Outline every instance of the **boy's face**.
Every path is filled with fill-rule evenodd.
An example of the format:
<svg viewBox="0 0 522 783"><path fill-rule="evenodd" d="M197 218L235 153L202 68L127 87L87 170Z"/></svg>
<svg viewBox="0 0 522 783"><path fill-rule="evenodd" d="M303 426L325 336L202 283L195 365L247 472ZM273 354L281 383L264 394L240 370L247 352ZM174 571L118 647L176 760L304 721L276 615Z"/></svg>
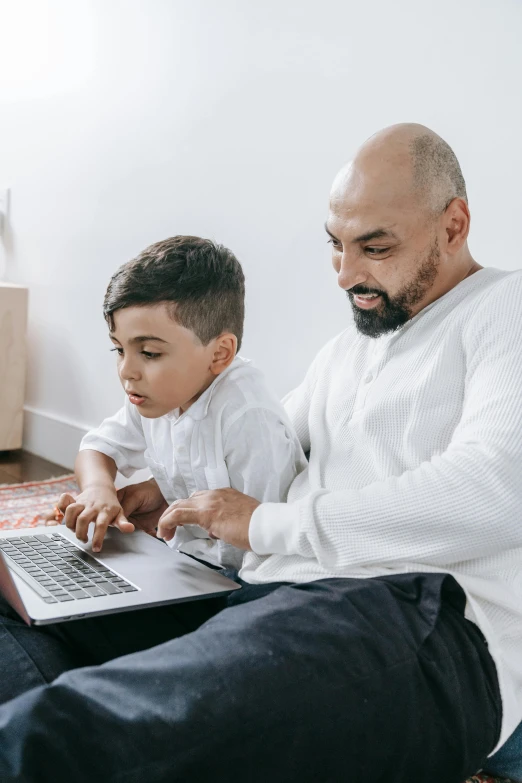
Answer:
<svg viewBox="0 0 522 783"><path fill-rule="evenodd" d="M114 312L114 331L109 334L118 354L118 374L131 403L135 405L141 415L147 418L157 418L177 408L186 410L213 381L217 373L212 370L216 350L215 339L204 347L193 332L177 323L170 317L166 305L162 303L154 306L130 307Z"/></svg>

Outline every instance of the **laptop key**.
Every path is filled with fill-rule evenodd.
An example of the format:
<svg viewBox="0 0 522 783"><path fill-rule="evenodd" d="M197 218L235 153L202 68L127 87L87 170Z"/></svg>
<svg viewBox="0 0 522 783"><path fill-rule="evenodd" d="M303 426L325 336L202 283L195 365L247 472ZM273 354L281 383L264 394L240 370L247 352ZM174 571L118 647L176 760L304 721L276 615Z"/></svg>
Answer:
<svg viewBox="0 0 522 783"><path fill-rule="evenodd" d="M63 594L63 595L56 596L57 600L60 602L73 601L74 599L73 597L67 594Z"/></svg>
<svg viewBox="0 0 522 783"><path fill-rule="evenodd" d="M127 585L121 586L120 590L121 589L124 593L125 592L137 591L137 588L129 584Z"/></svg>
<svg viewBox="0 0 522 783"><path fill-rule="evenodd" d="M43 599L45 603L57 603L57 599L52 596L44 596Z"/></svg>
<svg viewBox="0 0 522 783"><path fill-rule="evenodd" d="M71 596L76 599L83 599L88 598L90 597L88 593L83 590L77 590L71 589L69 592Z"/></svg>
<svg viewBox="0 0 522 783"><path fill-rule="evenodd" d="M99 587L105 591L105 593L110 594L114 594L121 593L121 589L120 589L114 585L108 582L107 582L103 584L98 584L98 588Z"/></svg>
<svg viewBox="0 0 522 783"><path fill-rule="evenodd" d="M89 594L89 595L93 597L97 597L105 595L105 593L97 587L95 586L89 587L91 586L86 586L85 589Z"/></svg>

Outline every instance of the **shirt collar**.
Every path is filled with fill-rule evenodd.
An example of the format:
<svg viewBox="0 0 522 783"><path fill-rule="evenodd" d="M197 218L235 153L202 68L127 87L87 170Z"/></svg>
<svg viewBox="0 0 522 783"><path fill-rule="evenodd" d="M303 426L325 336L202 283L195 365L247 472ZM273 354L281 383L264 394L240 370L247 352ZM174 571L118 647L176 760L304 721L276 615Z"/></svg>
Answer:
<svg viewBox="0 0 522 783"><path fill-rule="evenodd" d="M176 409L166 414L167 419L176 423L187 417L197 421L204 419L207 415L209 406L216 388L232 370L250 363L250 360L244 358L237 355L228 368L222 372L190 407L189 409L180 415L179 409Z"/></svg>
<svg viewBox="0 0 522 783"><path fill-rule="evenodd" d="M465 278L459 283L444 294L425 307L413 317L393 332L389 334L390 338L397 337L406 332L432 310L436 310L440 306L446 305L455 299L463 298L468 290L471 289L489 276L491 272L496 273L497 271L490 268L483 268Z"/></svg>

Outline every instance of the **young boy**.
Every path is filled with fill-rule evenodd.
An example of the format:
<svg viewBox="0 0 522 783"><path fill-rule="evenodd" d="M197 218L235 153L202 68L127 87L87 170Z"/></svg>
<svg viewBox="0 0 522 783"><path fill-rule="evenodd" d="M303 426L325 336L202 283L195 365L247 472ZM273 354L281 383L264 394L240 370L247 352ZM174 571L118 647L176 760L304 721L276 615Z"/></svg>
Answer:
<svg viewBox="0 0 522 783"><path fill-rule="evenodd" d="M136 259L122 266L111 279L104 300L104 314L117 358L118 373L126 395L124 407L83 438L74 468L81 490L74 503L63 497L58 505L63 509L67 504L66 523L85 542L90 522L94 522L93 550L100 551L107 525L116 521L121 530L133 529L123 516L114 485L117 470L129 478L136 469L148 467L168 505L199 490L231 487L264 502L283 502L293 478L307 465L304 453L280 403L266 388L261 373L237 354L242 339L244 314L244 276L239 262L229 250L204 238L177 236L147 247ZM170 544L181 551L218 566L240 568L244 553L224 542L209 538L206 531L195 525L178 527Z"/></svg>

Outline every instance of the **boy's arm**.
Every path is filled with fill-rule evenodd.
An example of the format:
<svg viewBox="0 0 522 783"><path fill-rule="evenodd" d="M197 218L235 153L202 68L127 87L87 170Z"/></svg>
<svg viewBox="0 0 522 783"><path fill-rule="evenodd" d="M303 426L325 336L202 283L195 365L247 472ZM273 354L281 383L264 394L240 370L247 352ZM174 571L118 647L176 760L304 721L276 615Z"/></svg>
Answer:
<svg viewBox="0 0 522 783"><path fill-rule="evenodd" d="M78 539L87 542L88 529L91 522L95 524L92 544L94 551L100 551L107 528L111 524L116 526L123 532L132 532L134 526L126 520L116 492L114 481L118 470L128 477L137 469L145 466L144 453L146 443L138 414L133 410L127 400L125 405L115 416L105 419L97 429L91 431L83 438L75 464L75 470L81 492L76 499L67 494L60 498L58 507L65 510L65 524L69 529L74 530Z"/></svg>
<svg viewBox="0 0 522 783"><path fill-rule="evenodd" d="M257 407L248 409L233 421L224 433L224 451L231 487L262 502L284 502L293 479L306 467L306 459L298 439L286 417L270 409Z"/></svg>
<svg viewBox="0 0 522 783"><path fill-rule="evenodd" d="M98 451L84 448L77 455L74 468L76 477L81 491L94 486L109 489L115 492L114 483L117 471L117 467L114 459Z"/></svg>
<svg viewBox="0 0 522 783"><path fill-rule="evenodd" d="M92 450L100 453L112 459L115 464L117 470L125 476L130 477L136 470L146 467L144 456L146 445L140 415L126 397L124 406L113 416L105 419L98 428L91 430L82 440L80 446L80 453L84 450Z"/></svg>

